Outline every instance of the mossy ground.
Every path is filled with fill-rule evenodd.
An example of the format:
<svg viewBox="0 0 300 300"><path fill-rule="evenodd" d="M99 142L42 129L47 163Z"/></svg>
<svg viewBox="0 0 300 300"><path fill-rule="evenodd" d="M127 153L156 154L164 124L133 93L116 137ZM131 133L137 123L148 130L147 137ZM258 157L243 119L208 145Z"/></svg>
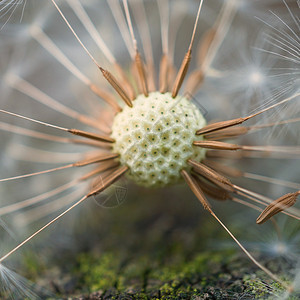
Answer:
<svg viewBox="0 0 300 300"><path fill-rule="evenodd" d="M253 274L249 275L248 263L240 256L235 257L229 252L220 252L216 253L208 252L203 252L189 261L178 261L174 264L157 265L157 262L151 262L144 258L141 258L122 267L120 263L116 265L116 261L111 254L104 254L99 260L85 255L80 258L79 273L78 281L89 289L81 298L88 299L190 299L192 298L197 299L237 299L243 296L244 299L250 299L258 296L261 298L270 296L270 292L279 294L283 289L272 282L268 287L265 282L252 270ZM95 267L90 268L91 264Z"/></svg>
<svg viewBox="0 0 300 300"><path fill-rule="evenodd" d="M27 270L26 277L30 276L33 281L51 290L57 298L84 299L239 299L270 298L281 293L283 289L255 266L236 246L229 237L200 205L191 193L180 187L161 191L157 190L148 190L128 187L128 195L124 204L113 209L100 208L94 201L78 209L77 222L73 222L69 248L59 247L57 240L57 230L53 229L53 238L56 242L55 254L51 261L37 260L29 255L23 262ZM290 266L288 261L268 257L257 252L255 256L264 264L280 276L286 275ZM216 211L228 223L230 219L224 208L229 205L232 218L238 217L240 207L235 208L231 203L214 203ZM235 234L239 236L245 228L232 228ZM288 281L293 277L281 277ZM67 238L61 233L59 239ZM255 222L255 213L253 219L253 227Z"/></svg>

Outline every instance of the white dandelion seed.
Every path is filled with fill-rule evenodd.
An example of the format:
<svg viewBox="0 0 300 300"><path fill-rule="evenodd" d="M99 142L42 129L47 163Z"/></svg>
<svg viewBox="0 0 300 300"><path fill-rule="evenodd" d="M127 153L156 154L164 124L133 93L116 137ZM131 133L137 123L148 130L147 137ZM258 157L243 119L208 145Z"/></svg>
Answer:
<svg viewBox="0 0 300 300"><path fill-rule="evenodd" d="M241 31L245 2L234 0L212 3L210 7L202 0L196 4L192 1L185 5L185 13L193 17L193 22L185 24L184 16L177 17L176 4L168 1L146 2L124 0L120 3L112 0L100 4L96 1L69 0L65 3L49 0L21 30L24 37L16 44L25 51L15 50L7 33L2 45L7 57L13 51L11 62L3 61L5 71L1 76L5 96L13 102L4 101L0 108L1 117L0 128L4 133L2 146L3 177L0 181L2 198L0 210L0 218L6 218L21 231L29 224L45 218L50 221L29 234L10 249L1 249L4 253L0 260L2 279L10 273L3 264L41 235L44 230L93 196L101 206L106 206L113 192L119 205L126 196L126 190L117 182L125 177L138 185L149 187L163 187L183 182L191 189L202 205L242 250L250 260L289 294L296 289L297 275L294 284L276 275L254 257L222 221L216 208L218 203L210 204L207 198L232 201L251 209L259 211L256 223L261 224L271 219L277 232L278 243L270 246L278 254L290 253L274 216L285 215L293 221L300 221L300 213L296 203L300 193L299 182L299 140L290 138L292 130L286 131L282 140L273 138L284 126L299 128L299 20L287 3L282 1L293 22L289 25L277 14L272 15L282 24L283 29L265 21L269 31L266 41L268 46L265 54L248 65L249 55L241 52L241 40L248 51L248 40L242 36L250 23L249 18L242 33L232 35L233 30ZM1 9L11 15L17 7L15 1L10 1ZM205 23L214 20L212 24L199 28L206 8L212 17L204 17ZM158 42L153 40L154 32L159 32L161 37ZM280 177L286 170L292 179ZM5 200L8 193L18 201ZM300 258L294 255L290 258L295 262ZM269 139L259 133L266 131ZM37 296L24 293L28 298ZM15 166L15 173L8 171ZM96 21L94 10L99 14ZM210 113L207 117L203 107ZM29 138L33 144L26 145ZM107 196L100 198L109 189ZM280 292L274 289L274 296ZM151 23L151 19L160 21ZM48 167L40 168L45 163Z"/></svg>

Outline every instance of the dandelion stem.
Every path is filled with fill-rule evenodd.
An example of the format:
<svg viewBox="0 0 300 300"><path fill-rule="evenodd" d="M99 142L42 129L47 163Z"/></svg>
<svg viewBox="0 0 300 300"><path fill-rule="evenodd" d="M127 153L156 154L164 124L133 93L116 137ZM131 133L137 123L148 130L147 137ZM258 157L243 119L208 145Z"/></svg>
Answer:
<svg viewBox="0 0 300 300"><path fill-rule="evenodd" d="M104 77L112 86L118 93L122 98L124 101L124 96L129 99L124 90L122 90L122 95L120 94L120 90L121 88L119 84L117 84L117 81L108 71L104 70L92 55L85 46L72 27L58 6L54 0L50 0L54 5L73 34L84 50L95 64L102 73L102 74Z"/></svg>
<svg viewBox="0 0 300 300"><path fill-rule="evenodd" d="M22 127L17 126L3 122L0 122L0 129L5 131L14 133L39 139L50 141L65 143L70 143L71 141L70 139L57 136L51 135L36 131L27 129Z"/></svg>
<svg viewBox="0 0 300 300"><path fill-rule="evenodd" d="M263 113L278 106L286 103L300 96L300 93L295 93L295 94L280 101L263 109L256 113L249 115L246 117L238 118L227 121L218 122L216 123L210 124L204 127L196 132L197 135L205 134L222 129L241 124L246 121Z"/></svg>
<svg viewBox="0 0 300 300"><path fill-rule="evenodd" d="M52 109L70 117L79 121L85 124L93 127L105 132L107 127L101 126L101 122L89 116L81 114L68 107L67 107L51 97L43 92L39 89L27 81L16 75L10 74L7 78L6 82L12 87L30 97L40 103Z"/></svg>
<svg viewBox="0 0 300 300"><path fill-rule="evenodd" d="M21 127L10 124L4 122L0 122L0 130L11 132L22 135L30 137L44 140L53 142L66 143L71 143L77 145L82 145L95 147L100 148L106 148L111 147L111 145L107 143L91 141L89 139L88 141L79 139L64 138L59 136L51 135L40 132L39 131L31 130Z"/></svg>
<svg viewBox="0 0 300 300"><path fill-rule="evenodd" d="M130 99L134 99L135 97L133 88L127 78L122 69L117 62L116 59L105 43L98 31L95 27L88 15L81 4L78 0L68 0L68 4L73 10L81 22L95 42L99 48L103 53L108 60L115 68L121 77L124 84L126 85L127 91L130 95Z"/></svg>
<svg viewBox="0 0 300 300"><path fill-rule="evenodd" d="M103 163L98 167L94 170L91 171L79 178L71 181L54 189L38 195L34 197L9 205L0 208L0 216L1 216L12 213L24 208L28 207L37 203L40 203L45 200L56 195L65 191L73 187L74 187L81 182L86 180L100 173L116 167L120 164L114 161L108 161Z"/></svg>
<svg viewBox="0 0 300 300"><path fill-rule="evenodd" d="M51 127L59 130L66 131L67 133L68 129L48 123L37 120L24 116L11 112L4 110L0 109L0 112L17 117L23 119L39 124L49 127Z"/></svg>
<svg viewBox="0 0 300 300"><path fill-rule="evenodd" d="M100 68L100 66L99 64L86 47L78 36L75 31L66 18L55 1L56 0L50 0L53 4L61 16L64 21L71 31L74 36L77 40L81 46L88 55L98 68Z"/></svg>
<svg viewBox="0 0 300 300"><path fill-rule="evenodd" d="M74 186L78 181L79 180L73 180L69 182L54 189L38 195L38 196L33 197L19 202L14 204L5 206L0 208L0 216L1 216L12 213L19 210L41 202L66 190Z"/></svg>
<svg viewBox="0 0 300 300"><path fill-rule="evenodd" d="M7 254L0 258L0 264L12 254L24 245L41 232L52 224L58 220L70 211L88 198L88 196L85 196L71 206L63 212L49 222L34 233L31 235L29 237L19 244L13 249L7 253Z"/></svg>
<svg viewBox="0 0 300 300"><path fill-rule="evenodd" d="M213 40L205 58L202 62L201 65L201 70L203 71L204 75L210 67L211 64L226 35L231 24L237 9L237 0L230 0L224 2L221 12L218 18L214 27L216 31L215 35L214 36L214 40Z"/></svg>
<svg viewBox="0 0 300 300"><path fill-rule="evenodd" d="M295 189L299 189L300 188L300 184L295 182L287 181L274 178L257 174L242 171L233 167L221 164L213 160L207 159L206 159L202 161L203 163L204 164L221 173L231 177L242 177L246 178L260 181L277 185L281 185L287 187Z"/></svg>
<svg viewBox="0 0 300 300"><path fill-rule="evenodd" d="M116 63L116 59L105 43L100 35L98 30L97 30L80 2L81 1L75 0L67 0L67 1L69 5L75 13L78 18L96 43L99 48L105 56L109 61L110 63L114 64Z"/></svg>
<svg viewBox="0 0 300 300"><path fill-rule="evenodd" d="M46 174L57 171L74 167L73 164L70 164L60 167L50 169L38 172L36 172L28 174L16 176L2 179L0 179L0 182L10 181L12 180L21 179L25 178L39 175Z"/></svg>
<svg viewBox="0 0 300 300"><path fill-rule="evenodd" d="M136 52L138 51L137 46L137 42L135 37L133 28L131 19L128 5L128 1L127 0L123 0L123 2L126 18L129 30L131 37L131 38L133 45L135 53Z"/></svg>
<svg viewBox="0 0 300 300"><path fill-rule="evenodd" d="M251 261L268 275L274 280L278 282L285 288L288 290L292 290L291 286L287 285L274 274L258 262L244 247L231 232L224 224L216 215L208 204L207 200L206 200L204 195L197 183L191 176L189 176L187 172L183 170L181 173L183 177L195 195L204 207L204 208L210 212L210 213L226 231L236 243L248 257Z"/></svg>
<svg viewBox="0 0 300 300"><path fill-rule="evenodd" d="M45 49L59 62L71 73L76 77L82 82L88 86L92 83L91 82L88 77L79 70L66 56L55 44L45 33L41 28L36 25L31 25L30 29L30 33L33 38Z"/></svg>
<svg viewBox="0 0 300 300"><path fill-rule="evenodd" d="M213 27L208 30L205 34L202 40L198 53L198 61L199 68L192 72L188 79L186 84L185 91L191 95L195 94L201 85L203 81L205 76L207 76L211 66L211 64L219 49L228 31L231 24L236 11L236 0L229 0L224 2L223 6L219 15Z"/></svg>
<svg viewBox="0 0 300 300"><path fill-rule="evenodd" d="M261 129L269 127L274 127L278 125L282 125L289 124L293 123L300 122L300 118L296 118L292 119L286 120L283 121L270 123L258 125L255 125L248 127L251 132L254 132Z"/></svg>
<svg viewBox="0 0 300 300"><path fill-rule="evenodd" d="M160 20L161 26L160 25L161 31L162 48L163 54L168 55L169 51L169 42L168 44L169 38L168 40L169 33L168 35L169 29L169 0L157 0L158 9L159 9Z"/></svg>
<svg viewBox="0 0 300 300"><path fill-rule="evenodd" d="M82 153L78 152L62 152L43 150L36 147L32 147L24 145L25 144L12 143L7 150L8 155L16 160L31 162L51 164L70 163L82 158Z"/></svg>
<svg viewBox="0 0 300 300"><path fill-rule="evenodd" d="M134 60L137 70L139 76L140 84L142 88L142 90L145 96L148 97L148 85L145 73L144 65L140 54L138 50L137 43L134 33L132 22L130 14L127 0L123 0L124 9L125 9L126 18L131 36L132 41L135 52L135 56Z"/></svg>
<svg viewBox="0 0 300 300"><path fill-rule="evenodd" d="M87 86L88 86L91 91L99 97L101 98L108 104L116 111L120 111L121 109L109 92L108 92L92 83L90 79L79 70L66 56L55 44L38 26L32 25L30 29L30 33L35 40L55 58L59 62L72 74Z"/></svg>
<svg viewBox="0 0 300 300"><path fill-rule="evenodd" d="M4 256L0 258L0 264L12 254L24 245L41 232L52 224L58 220L74 208L87 199L91 196L95 195L99 193L105 189L118 179L128 170L128 166L124 166L113 172L108 176L106 178L102 185L98 187L83 197L63 212L53 219L30 236L5 255Z"/></svg>
<svg viewBox="0 0 300 300"><path fill-rule="evenodd" d="M26 210L25 215L23 211L12 218L19 221L18 222L27 226L43 218L48 216L52 213L54 213L70 204L75 200L73 199L78 199L78 197L81 197L84 193L82 187L81 189L76 186L76 190L66 195L60 197L54 200L49 203L44 203L38 207L34 207L28 210Z"/></svg>
<svg viewBox="0 0 300 300"><path fill-rule="evenodd" d="M280 185L291 188L295 189L299 189L300 188L300 184L299 183L282 180L265 176L257 174L246 172L241 175L246 178L256 180L274 184L276 185Z"/></svg>
<svg viewBox="0 0 300 300"><path fill-rule="evenodd" d="M190 43L188 49L187 53L185 55L178 73L174 83L172 92L172 96L174 99L177 95L180 89L188 70L191 58L192 47L193 45L195 35L202 6L203 2L203 0L201 0L199 4L198 10L194 26Z"/></svg>
<svg viewBox="0 0 300 300"><path fill-rule="evenodd" d="M232 197L231 200L235 202L239 203L243 205L251 208L260 212L263 210L258 206L253 204L241 199L234 197Z"/></svg>
<svg viewBox="0 0 300 300"><path fill-rule="evenodd" d="M272 152L289 153L295 155L299 155L300 151L299 147L295 146L272 146L268 145L264 146L256 146L240 145L222 142L216 141L210 141L204 140L206 141L195 141L194 140L193 145L198 146L204 148L220 150L237 150L258 151L267 152L274 153Z"/></svg>
<svg viewBox="0 0 300 300"><path fill-rule="evenodd" d="M14 113L4 110L0 109L0 113L1 112L23 119L36 123L49 127L50 127L67 132L72 133L70 134L76 135L101 142L112 143L115 141L111 137L94 133L92 133L76 129L69 129L58 126L27 117Z"/></svg>
<svg viewBox="0 0 300 300"><path fill-rule="evenodd" d="M126 21L121 10L120 3L119 1L109 0L107 0L108 5L109 5L114 18L119 29L128 51L130 55L132 60L134 60L135 52L135 51L132 46L130 34L127 29L129 28L126 25Z"/></svg>
<svg viewBox="0 0 300 300"><path fill-rule="evenodd" d="M30 177L38 175L44 174L70 168L77 167L81 167L86 166L92 164L114 159L118 157L118 154L114 154L108 153L110 154L104 154L98 155L94 157L81 160L74 163L59 167L46 170L23 175L16 176L2 179L0 179L0 182L10 181L13 180Z"/></svg>
<svg viewBox="0 0 300 300"><path fill-rule="evenodd" d="M248 257L253 263L268 275L274 280L280 283L286 290L291 291L293 290L293 287L285 283L274 274L268 269L258 262L246 249L235 237L231 232L221 221L215 214L216 213L212 212L212 215L226 231L236 243Z"/></svg>

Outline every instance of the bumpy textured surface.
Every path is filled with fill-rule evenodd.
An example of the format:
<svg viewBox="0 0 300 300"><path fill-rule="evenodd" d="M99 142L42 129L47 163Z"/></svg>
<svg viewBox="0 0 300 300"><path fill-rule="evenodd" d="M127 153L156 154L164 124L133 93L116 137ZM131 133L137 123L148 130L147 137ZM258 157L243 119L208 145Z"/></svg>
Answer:
<svg viewBox="0 0 300 300"><path fill-rule="evenodd" d="M113 151L120 154L120 163L129 167L128 177L132 179L137 184L149 187L156 187L168 185L178 182L181 178L180 171L183 169L189 170L187 160L191 158L201 162L205 155L205 150L192 145L193 141L202 139L202 137L194 135L197 130L205 126L206 122L198 108L189 100L179 95L173 99L170 93L162 94L158 92L153 92L147 97L140 95L133 101L133 107L124 107L123 111L116 115L112 128L112 137L116 140Z"/></svg>

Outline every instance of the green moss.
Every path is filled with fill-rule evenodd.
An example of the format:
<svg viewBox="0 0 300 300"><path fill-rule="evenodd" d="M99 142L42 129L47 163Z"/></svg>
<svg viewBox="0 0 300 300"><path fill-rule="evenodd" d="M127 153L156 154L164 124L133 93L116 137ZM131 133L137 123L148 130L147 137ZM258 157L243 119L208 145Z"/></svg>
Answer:
<svg viewBox="0 0 300 300"><path fill-rule="evenodd" d="M97 258L87 254L83 254L78 257L79 268L78 272L81 278L82 284L89 287L89 291L91 292L104 289L104 290L109 288L113 286L117 287L119 279L118 278L119 263L114 257L112 253L105 253L99 258Z"/></svg>
<svg viewBox="0 0 300 300"><path fill-rule="evenodd" d="M266 280L262 280L263 277L259 277L256 275L245 275L243 278L244 281L246 286L247 286L246 291L249 294L253 295L253 298L260 299L270 299L276 295L279 297L281 295L285 292L285 290L283 286L277 282L271 281L267 278ZM288 298L286 298L291 300L293 299L297 299L292 296ZM257 273L261 273L260 271ZM284 280L283 278L280 279Z"/></svg>
<svg viewBox="0 0 300 300"><path fill-rule="evenodd" d="M42 262L41 259L31 252L27 252L26 254L25 252L22 262L23 267L21 268L26 270L26 276L31 278L31 280L36 280L45 269L45 267Z"/></svg>
<svg viewBox="0 0 300 300"><path fill-rule="evenodd" d="M231 257L229 253L225 254L220 252L213 253L209 252L200 253L190 260L187 260L182 257L175 256L168 261L162 262L158 259L153 261L148 257L140 256L135 259L125 263L121 261L120 257L117 253L107 252L98 257L90 254L84 254L79 257L76 273L79 275L81 288L88 286L89 290L85 292L107 291L113 287L120 293L127 293L136 295L142 292L151 293L158 292L158 297L174 297L174 299L180 295L190 296L200 293L204 288L216 285L210 276L211 270L220 271L220 263L226 262L223 257ZM225 274L219 274L217 278L221 280L228 278ZM193 289L193 283L196 283L197 288Z"/></svg>
<svg viewBox="0 0 300 300"><path fill-rule="evenodd" d="M151 259L147 256L142 256L138 255L129 261L122 261L121 256L116 252L106 252L99 256L88 254L81 255L78 261L77 272L80 277L80 291L84 291L85 286L89 286L89 293L99 291L103 297L116 298L123 296L129 299L189 299L196 296L203 297L205 296L220 299L228 297L232 298L243 295L247 298L268 299L273 295L280 295L284 290L280 284L273 282L264 274L260 271L253 271L252 275L245 275L244 270L245 266L249 271L250 262L245 258L237 257L230 250L226 253L222 252L202 252L189 260L177 254L164 261Z"/></svg>

